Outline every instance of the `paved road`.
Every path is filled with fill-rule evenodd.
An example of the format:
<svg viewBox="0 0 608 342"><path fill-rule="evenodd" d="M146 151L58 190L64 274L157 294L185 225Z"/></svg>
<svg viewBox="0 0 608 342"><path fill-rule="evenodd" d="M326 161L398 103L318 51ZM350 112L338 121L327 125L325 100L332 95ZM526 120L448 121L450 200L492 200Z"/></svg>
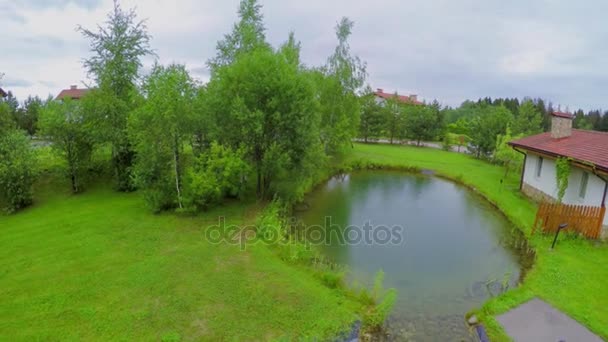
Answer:
<svg viewBox="0 0 608 342"><path fill-rule="evenodd" d="M507 334L516 342L582 342L602 342L602 339L571 318L542 300L535 298L504 314L497 317L498 322L503 326Z"/></svg>
<svg viewBox="0 0 608 342"><path fill-rule="evenodd" d="M424 147L439 149L443 149L442 148L441 144L436 142L421 142L419 146ZM465 145L460 147L456 146L452 146L451 151L466 154L468 154L468 151ZM405 145L416 146L416 141L394 141L394 145ZM372 143L390 144L390 140L386 139L380 139L373 141L368 142ZM354 139L358 142L363 142L363 139Z"/></svg>

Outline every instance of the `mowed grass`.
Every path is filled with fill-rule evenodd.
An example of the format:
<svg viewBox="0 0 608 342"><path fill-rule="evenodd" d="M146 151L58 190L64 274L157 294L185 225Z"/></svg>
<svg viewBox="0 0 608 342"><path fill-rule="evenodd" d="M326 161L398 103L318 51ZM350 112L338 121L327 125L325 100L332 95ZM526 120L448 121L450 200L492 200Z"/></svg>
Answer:
<svg viewBox="0 0 608 342"><path fill-rule="evenodd" d="M527 235L536 252L535 264L522 285L500 297L490 300L476 312L486 326L492 341L509 340L494 317L534 297L539 297L560 309L603 338L608 340L608 247L606 243L594 242L572 236L562 235L555 250L549 250L554 236L545 236L538 234L530 235L537 208L535 204L519 192L519 171L514 172L505 178L504 169L466 155L432 149L401 146L356 144L353 153L347 157L346 163L363 165L370 163L398 168L413 168L434 170L441 176L447 177L466 185L486 198L495 205L520 229ZM441 208L437 208L437 212L441 213Z"/></svg>
<svg viewBox="0 0 608 342"><path fill-rule="evenodd" d="M227 223L239 224L252 219L258 213L255 205L234 204L222 206L199 217L182 217L172 214L150 215L138 193L124 194L101 187L94 187L77 196L66 193L67 184L50 184L39 190L35 206L15 215L0 217L0 340L21 341L131 341L260 340L332 337L355 320L359 305L342 294L323 285L306 270L282 262L269 247L262 245L250 246L243 252L236 245L208 243L203 239L206 227L217 223L218 216L226 216Z"/></svg>

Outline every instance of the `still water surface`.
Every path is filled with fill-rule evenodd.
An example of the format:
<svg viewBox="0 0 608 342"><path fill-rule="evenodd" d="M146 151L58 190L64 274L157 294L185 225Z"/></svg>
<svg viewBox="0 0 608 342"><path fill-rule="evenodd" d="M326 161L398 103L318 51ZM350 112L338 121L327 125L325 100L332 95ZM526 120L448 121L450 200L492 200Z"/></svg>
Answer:
<svg viewBox="0 0 608 342"><path fill-rule="evenodd" d="M308 209L296 213L305 225L326 225L327 217L342 230L350 226L363 227L368 220L372 226L403 226L403 242L395 245L383 245L362 241L352 244L343 244L335 240L320 247L331 261L347 266L349 273L349 282L371 286L375 274L381 269L385 272L385 287L398 289L398 299L384 335L377 337L390 340L438 341L458 341L471 339L463 318L466 312L481 305L488 297L500 293L506 286L515 287L532 260L524 241L504 217L486 201L466 188L436 177L388 171L363 171L334 177L307 197Z"/></svg>

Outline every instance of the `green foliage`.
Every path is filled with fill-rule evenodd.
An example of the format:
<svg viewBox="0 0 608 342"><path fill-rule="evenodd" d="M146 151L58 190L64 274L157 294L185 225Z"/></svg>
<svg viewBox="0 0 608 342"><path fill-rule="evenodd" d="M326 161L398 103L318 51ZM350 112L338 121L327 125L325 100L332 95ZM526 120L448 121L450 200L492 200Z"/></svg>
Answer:
<svg viewBox="0 0 608 342"><path fill-rule="evenodd" d="M215 57L207 62L213 73L222 67L232 64L240 56L258 49L271 49L265 38L265 29L263 21L263 16L261 12L262 7L257 0L241 0L238 11L239 21L234 25L231 33L224 36L223 40L218 42L216 47L217 53Z"/></svg>
<svg viewBox="0 0 608 342"><path fill-rule="evenodd" d="M137 106L139 102L136 84L139 71L142 66L141 58L146 55L154 54L149 45L150 38L144 21L137 21L136 15L133 10L123 11L116 0L112 11L108 15L105 27L99 26L97 32L80 27L78 29L90 42L92 56L85 60L84 65L88 73L97 83L97 89L88 93L83 102L85 112L90 118L92 136L100 143L110 143L112 147L112 162L118 190L123 191L129 191L134 189L131 173L134 157L127 133L128 116Z"/></svg>
<svg viewBox="0 0 608 342"><path fill-rule="evenodd" d="M477 115L470 121L470 133L472 152L479 157L489 157L495 150L498 135L504 133L514 117L509 110L503 106L498 107L494 106L482 105L477 110Z"/></svg>
<svg viewBox="0 0 608 342"><path fill-rule="evenodd" d="M17 110L16 116L16 120L19 128L25 131L32 136L37 132L37 125L40 111L44 104L42 100L37 96L33 97L28 95L28 98L23 102L23 106Z"/></svg>
<svg viewBox="0 0 608 342"><path fill-rule="evenodd" d="M374 304L370 306L367 311L365 311L362 318L363 328L364 330L369 331L377 330L381 328L391 312L397 299L397 293L395 289L390 289L386 291L383 286L384 278L384 273L381 269L375 276L373 289L371 294Z"/></svg>
<svg viewBox="0 0 608 342"><path fill-rule="evenodd" d="M205 86L200 86L195 91L195 96L192 103L193 113L191 120L191 129L193 133L191 144L193 153L195 157L200 156L210 145L216 135L218 134L217 130L216 123L208 108L207 89Z"/></svg>
<svg viewBox="0 0 608 342"><path fill-rule="evenodd" d="M339 153L347 147L352 146L352 139L358 135L360 117L360 103L357 93L363 85L366 77L366 66L358 57L352 55L348 41L355 23L346 18L342 18L335 28L338 44L333 54L328 58L327 65L319 71L314 78L316 82L316 95L320 102L321 122L320 136L325 152L329 154Z"/></svg>
<svg viewBox="0 0 608 342"><path fill-rule="evenodd" d="M268 204L256 221L256 232L259 238L264 239L264 241L275 241L277 246L279 241L283 241L287 236L285 216L286 209L284 204L279 200L274 200Z"/></svg>
<svg viewBox="0 0 608 342"><path fill-rule="evenodd" d="M453 146L455 145L454 136L454 135L448 132L445 132L442 139L441 144L441 148L445 151L451 151Z"/></svg>
<svg viewBox="0 0 608 342"><path fill-rule="evenodd" d="M155 65L151 73L144 82L143 88L146 98L142 106L131 115L129 125L133 147L137 154L133 175L136 185L144 190L145 196L151 207L156 211L176 207L183 208L182 194L183 190L183 176L185 168L184 163L183 146L191 139L192 133L193 109L192 105L195 97L194 83L183 65L171 65L167 67Z"/></svg>
<svg viewBox="0 0 608 342"><path fill-rule="evenodd" d="M184 197L185 207L191 211L200 210L207 210L212 206L219 203L224 197L242 197L246 190L247 180L250 170L249 165L244 161L245 149L233 150L230 148L214 142L210 145L209 150L199 156L195 161L193 166L187 170L187 175L185 183L185 193Z"/></svg>
<svg viewBox="0 0 608 342"><path fill-rule="evenodd" d="M541 114L535 106L531 99L526 99L520 106L518 110L518 114L514 121L513 126L513 130L516 135L522 134L520 135L526 136L536 134L542 132L542 118Z"/></svg>
<svg viewBox="0 0 608 342"><path fill-rule="evenodd" d="M71 189L74 194L82 191L88 169L91 163L91 156L93 149L93 143L82 108L78 102L66 99L62 102L50 102L41 110L40 117L40 129L43 136L53 142L52 147L55 152L67 162L67 175L71 183Z"/></svg>
<svg viewBox="0 0 608 342"><path fill-rule="evenodd" d="M402 106L405 117L405 125L406 137L417 142L418 146L423 141L430 141L435 139L440 133L443 128L443 125L441 121L438 108L422 105L414 105L406 104Z"/></svg>
<svg viewBox="0 0 608 342"><path fill-rule="evenodd" d="M300 57L301 49L301 43L295 39L295 32L290 32L287 40L280 48L279 52L286 58L289 63L299 66L301 63Z"/></svg>
<svg viewBox="0 0 608 342"><path fill-rule="evenodd" d="M247 54L244 54L232 64L219 69L208 85L208 107L220 132L217 137L219 143L235 149L244 148L246 159L251 165L256 174L257 194L259 198L272 198L276 193L285 199L301 196L302 190L310 184L315 172L323 158L319 143L319 117L312 84L309 75L301 70L297 65L288 62L284 55L264 49L260 49Z"/></svg>
<svg viewBox="0 0 608 342"><path fill-rule="evenodd" d="M577 129L591 130L594 128L592 123L582 110L578 110L580 111L577 111L574 117L573 123L573 127ZM608 117L608 116L605 115L605 117Z"/></svg>
<svg viewBox="0 0 608 342"><path fill-rule="evenodd" d="M405 138L405 116L403 112L403 105L399 102L397 94L395 92L394 96L388 99L384 102L382 110L385 123L384 131L388 135L389 141L391 144L396 140L400 140Z"/></svg>
<svg viewBox="0 0 608 342"><path fill-rule="evenodd" d="M370 140L380 138L382 134L384 121L383 109L376 101L375 96L371 89L367 88L365 93L361 98L361 114L359 132L358 136L366 142Z"/></svg>
<svg viewBox="0 0 608 342"><path fill-rule="evenodd" d="M5 102L0 100L0 133L16 128L17 125L12 114L11 108L8 103Z"/></svg>
<svg viewBox="0 0 608 342"><path fill-rule="evenodd" d="M511 134L511 130L508 126L505 134L499 135L497 139L497 143L495 152L494 157L494 161L505 167L505 173L507 176L510 171L520 170L523 164L523 160L524 158L522 154L516 151L507 143L522 136L513 137Z"/></svg>
<svg viewBox="0 0 608 342"><path fill-rule="evenodd" d="M33 202L33 195L32 186L36 180L38 175L38 168L36 156L31 146L30 141L22 131L11 129L0 132L0 203L4 203L6 212L14 212L29 205Z"/></svg>
<svg viewBox="0 0 608 342"><path fill-rule="evenodd" d="M570 159L561 157L556 159L556 183L558 191L557 195L557 199L559 203L561 203L568 187L570 174L571 172Z"/></svg>

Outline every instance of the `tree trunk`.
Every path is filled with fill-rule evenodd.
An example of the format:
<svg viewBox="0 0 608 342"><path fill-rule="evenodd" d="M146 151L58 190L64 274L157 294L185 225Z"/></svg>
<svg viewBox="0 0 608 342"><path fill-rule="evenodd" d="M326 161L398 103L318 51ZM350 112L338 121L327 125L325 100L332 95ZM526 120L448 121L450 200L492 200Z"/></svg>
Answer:
<svg viewBox="0 0 608 342"><path fill-rule="evenodd" d="M257 173L257 187L256 191L258 198L261 198L262 192L262 178L261 171L259 166L258 164Z"/></svg>
<svg viewBox="0 0 608 342"><path fill-rule="evenodd" d="M180 160L179 153L178 139L176 135L174 143L174 155L175 177L176 185L178 204L180 209L183 209L181 191L181 183L179 169L179 164Z"/></svg>

